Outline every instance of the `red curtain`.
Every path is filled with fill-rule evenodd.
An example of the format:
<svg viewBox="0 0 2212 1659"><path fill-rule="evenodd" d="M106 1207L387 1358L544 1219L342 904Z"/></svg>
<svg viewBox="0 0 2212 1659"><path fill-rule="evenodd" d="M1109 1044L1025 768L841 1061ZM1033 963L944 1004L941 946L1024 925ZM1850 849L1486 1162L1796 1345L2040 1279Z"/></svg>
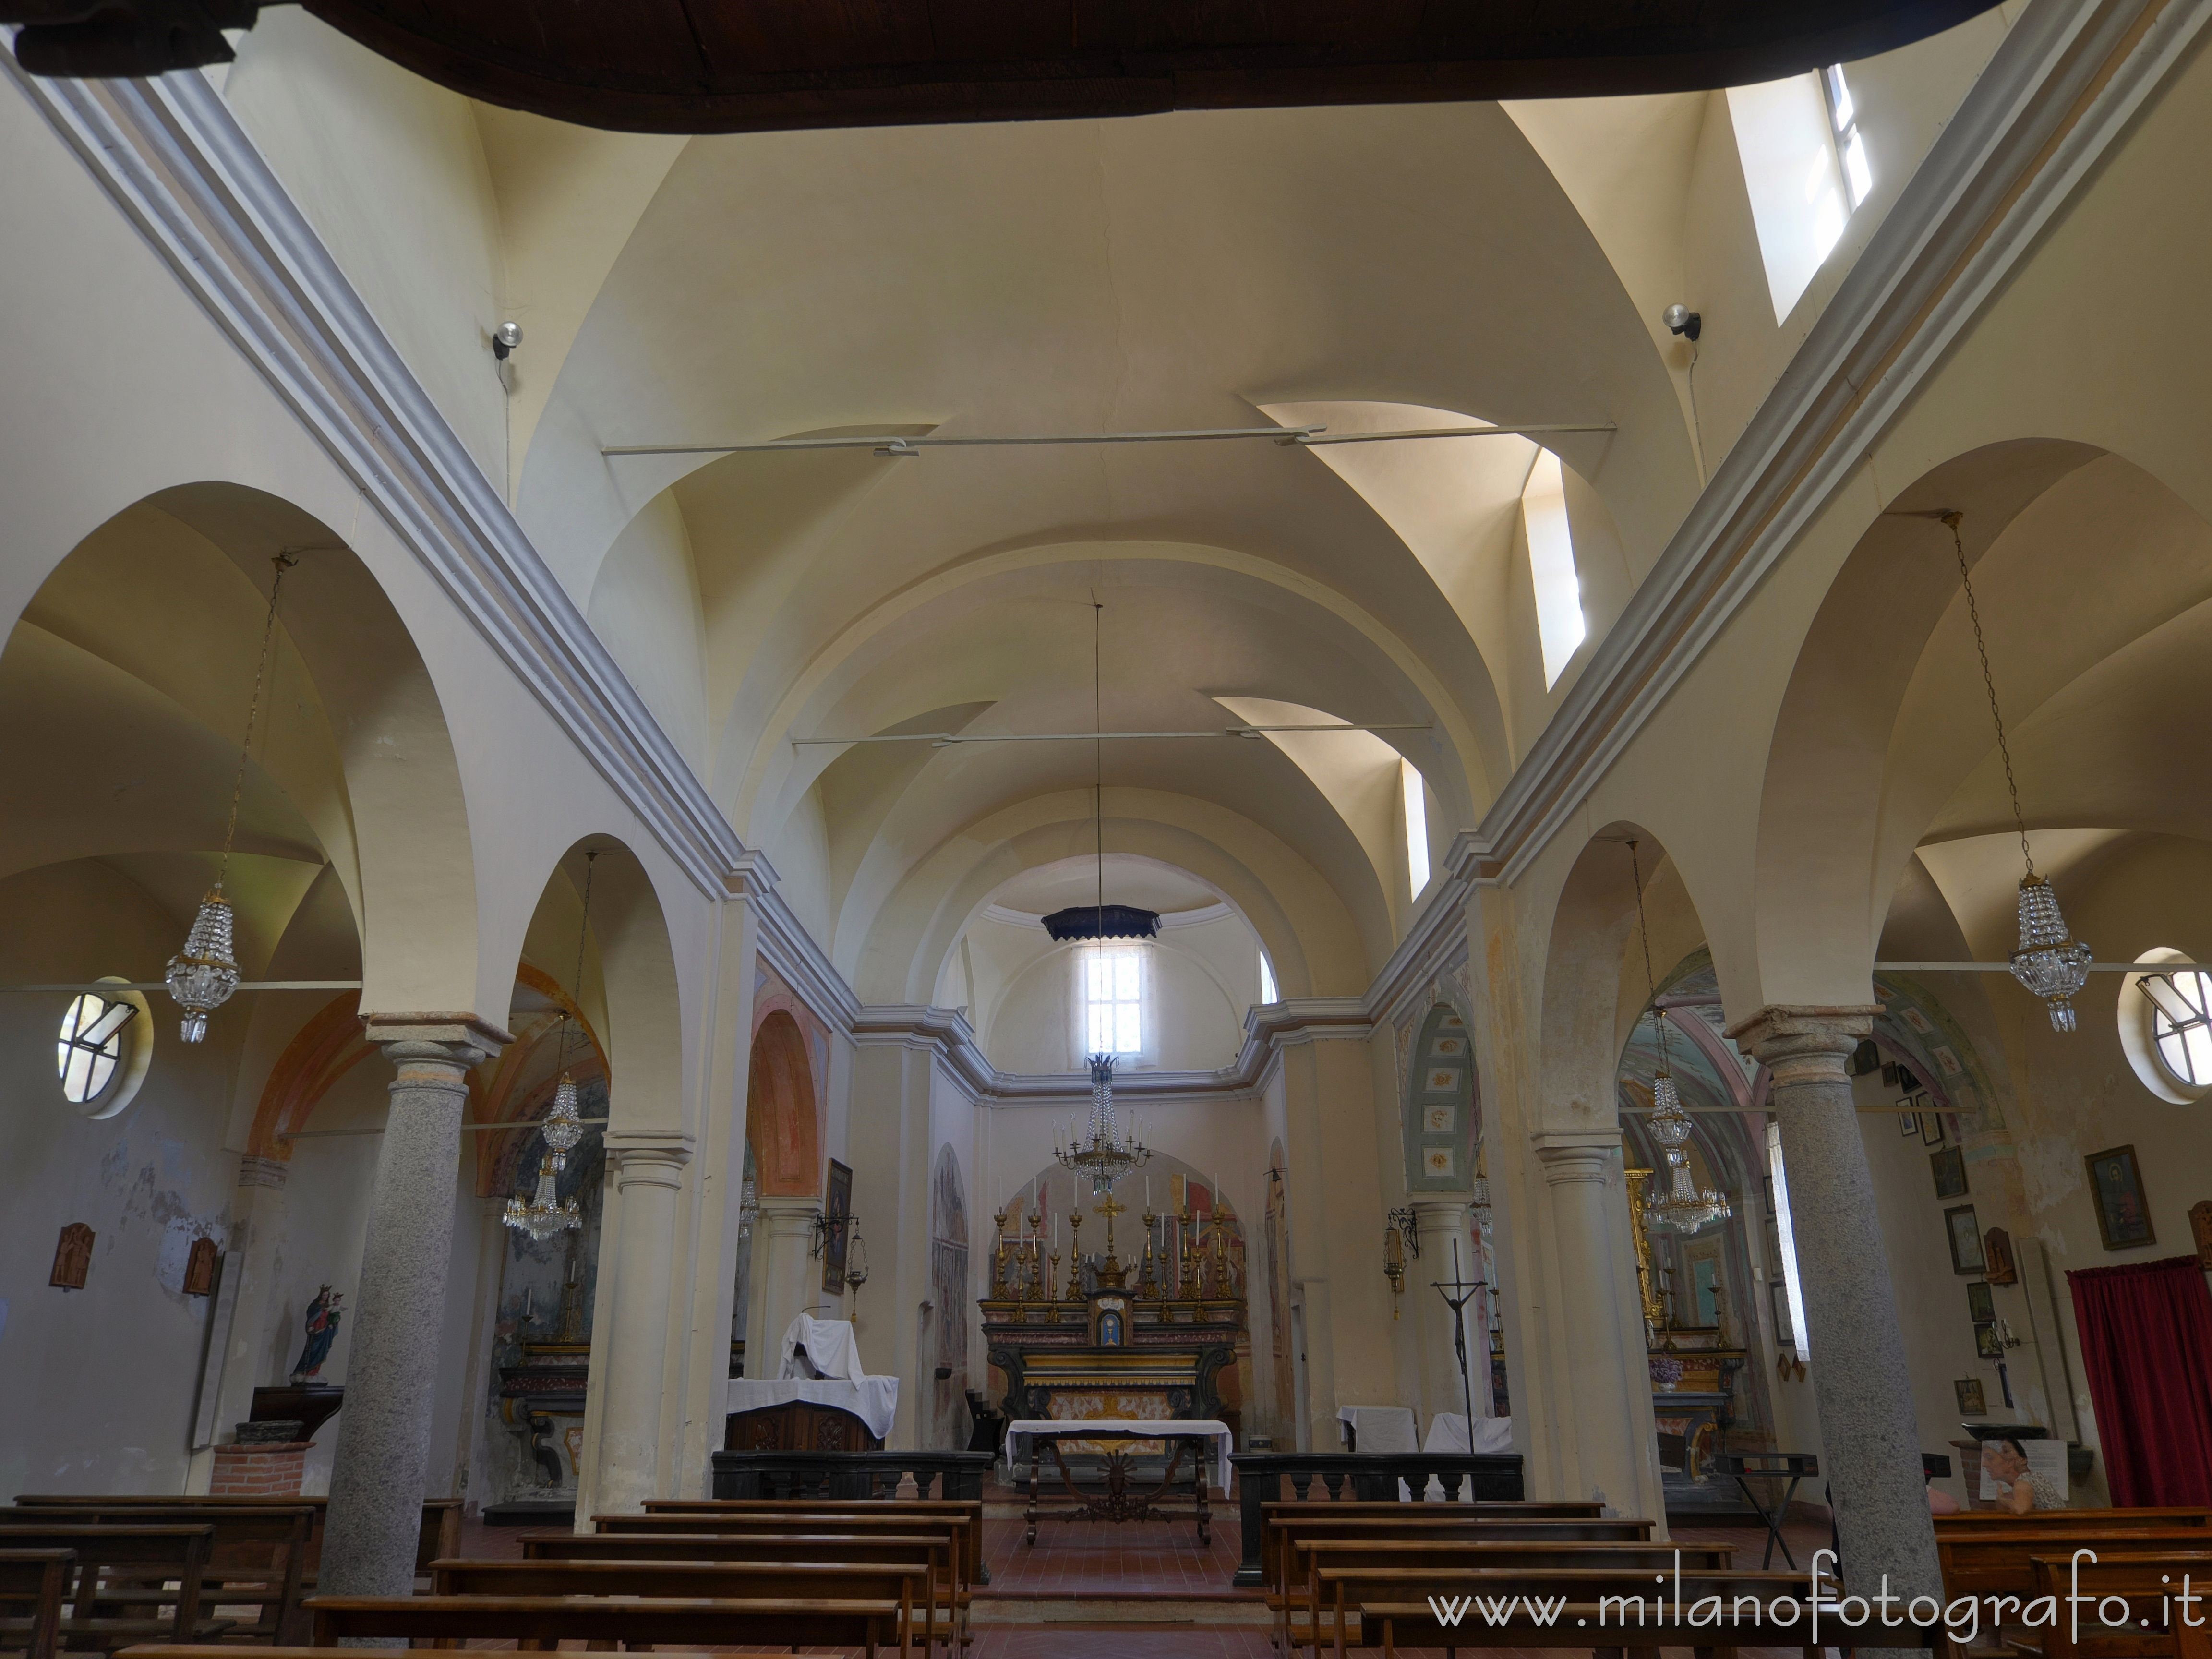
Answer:
<svg viewBox="0 0 2212 1659"><path fill-rule="evenodd" d="M2112 1498L2120 1508L2212 1504L2212 1294L2197 1257L2187 1256L2068 1273Z"/></svg>

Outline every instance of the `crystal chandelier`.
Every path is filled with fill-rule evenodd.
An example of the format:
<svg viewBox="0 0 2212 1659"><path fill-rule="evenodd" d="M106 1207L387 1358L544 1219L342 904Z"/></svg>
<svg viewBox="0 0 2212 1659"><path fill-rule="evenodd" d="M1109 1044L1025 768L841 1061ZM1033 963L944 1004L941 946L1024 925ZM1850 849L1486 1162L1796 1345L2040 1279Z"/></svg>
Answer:
<svg viewBox="0 0 2212 1659"><path fill-rule="evenodd" d="M1092 1081L1092 1098L1087 1132L1071 1131L1056 1138L1055 1158L1065 1168L1090 1181L1094 1195L1107 1195L1120 1179L1148 1162L1152 1152L1138 1139L1133 1125L1125 1133L1116 1124L1112 1096L1114 1055L1096 1053L1088 1058Z"/></svg>
<svg viewBox="0 0 2212 1659"><path fill-rule="evenodd" d="M540 1242L559 1231L580 1230L583 1220L574 1196L562 1201L556 1194L556 1154L549 1151L542 1159L534 1195L527 1200L519 1194L509 1197L502 1217L506 1226L527 1233L532 1240Z"/></svg>
<svg viewBox="0 0 2212 1659"><path fill-rule="evenodd" d="M1668 1186L1647 1197L1644 1213L1652 1221L1689 1235L1712 1223L1730 1218L1733 1208L1727 1196L1710 1188L1700 1189L1693 1185L1686 1145L1692 1127L1680 1104L1676 1086L1666 1065L1666 1013L1662 1010L1656 1012L1662 1048L1662 1066L1653 1079L1654 1110L1648 1121L1649 1131L1662 1149L1668 1168Z"/></svg>
<svg viewBox="0 0 2212 1659"><path fill-rule="evenodd" d="M2076 1030L2076 1015L2069 1000L2083 988L2094 956L2089 947L2073 939L2050 884L2035 871L1978 608L1974 601L1960 530L1962 514L1954 511L1941 514L1941 520L1952 532L1956 556L2026 870L2020 884L2018 899L2019 944L2009 959L2011 974L2022 986L2045 1001L2053 1029L2063 1034Z"/></svg>
<svg viewBox="0 0 2212 1659"><path fill-rule="evenodd" d="M208 1015L234 995L241 979L235 956L234 912L223 892L258 711L266 677L281 588L285 574L298 561L293 554L279 552L272 562L276 568L238 765L216 882L203 898L182 950L167 963L163 977L172 998L185 1011L180 1026L182 1041L195 1044L204 1040L208 1029Z"/></svg>
<svg viewBox="0 0 2212 1659"><path fill-rule="evenodd" d="M1733 1215L1728 1197L1711 1188L1700 1189L1693 1185L1686 1145L1692 1130L1672 1076L1668 1036L1669 1024L1665 1007L1653 1009L1660 1056L1652 1080L1654 1110L1647 1124L1653 1139L1660 1144L1668 1166L1668 1185L1646 1198L1644 1213L1650 1222L1670 1227L1686 1235ZM1629 840L1637 908L1638 936L1646 972L1647 989L1652 1001L1656 1002L1656 981L1651 964L1636 840Z"/></svg>
<svg viewBox="0 0 2212 1659"><path fill-rule="evenodd" d="M574 1016L564 1009L561 1020L561 1040L558 1058L560 1074L550 1108L538 1127L548 1149L542 1160L535 1194L527 1200L519 1194L509 1197L502 1216L505 1224L540 1241L556 1231L580 1229L582 1218L574 1196L562 1203L556 1195L556 1176L565 1170L568 1153L580 1144L586 1130L579 1111L579 1091L567 1064L569 1030ZM586 851L586 877L583 890L574 994L580 996L594 862L599 852Z"/></svg>

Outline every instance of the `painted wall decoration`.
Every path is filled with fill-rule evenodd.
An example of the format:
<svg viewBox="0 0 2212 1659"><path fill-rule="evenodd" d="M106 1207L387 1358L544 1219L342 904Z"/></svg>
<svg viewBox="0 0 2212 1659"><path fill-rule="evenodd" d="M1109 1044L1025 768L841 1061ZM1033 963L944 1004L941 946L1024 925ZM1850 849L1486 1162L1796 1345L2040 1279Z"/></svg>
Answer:
<svg viewBox="0 0 2212 1659"><path fill-rule="evenodd" d="M50 1285L68 1291L85 1289L95 1233L84 1223L71 1223L61 1229L49 1280Z"/></svg>
<svg viewBox="0 0 2212 1659"><path fill-rule="evenodd" d="M1479 1114L1471 1033L1462 1015L1449 1003L1438 1002L1418 1022L1411 1046L1408 1094L1403 1118L1407 1163L1406 1179L1409 1192L1466 1191L1472 1179Z"/></svg>

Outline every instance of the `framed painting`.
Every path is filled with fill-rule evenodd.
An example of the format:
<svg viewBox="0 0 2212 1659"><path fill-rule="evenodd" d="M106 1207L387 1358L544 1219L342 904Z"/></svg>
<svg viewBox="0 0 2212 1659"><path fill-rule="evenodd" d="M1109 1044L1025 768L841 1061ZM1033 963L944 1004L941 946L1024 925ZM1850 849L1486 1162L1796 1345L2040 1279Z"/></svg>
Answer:
<svg viewBox="0 0 2212 1659"><path fill-rule="evenodd" d="M1954 1389L1958 1407L1964 1416L1979 1416L1987 1413L1982 1380L1977 1377L1954 1381Z"/></svg>
<svg viewBox="0 0 2212 1659"><path fill-rule="evenodd" d="M2005 1358L2005 1351L1996 1324L1990 1322L1975 1324L1976 1348L1978 1357L1985 1359L2001 1361Z"/></svg>
<svg viewBox="0 0 2212 1659"><path fill-rule="evenodd" d="M838 1218L850 1217L853 1171L836 1159L828 1159L823 1212L824 1219L823 1290L836 1296L844 1291L848 1224Z"/></svg>
<svg viewBox="0 0 2212 1659"><path fill-rule="evenodd" d="M1984 1266L1984 1257L1974 1208L1969 1204L1944 1211L1946 1228L1954 1273L1963 1276L1982 1274Z"/></svg>
<svg viewBox="0 0 2212 1659"><path fill-rule="evenodd" d="M1978 1323L1995 1322L1994 1300L1990 1285L1987 1281L1977 1281L1967 1285L1971 1320Z"/></svg>
<svg viewBox="0 0 2212 1659"><path fill-rule="evenodd" d="M1923 1092L1917 1098L1923 1144L1932 1146L1941 1146L1945 1144L1946 1134L1942 1114L1935 1109L1932 1097Z"/></svg>
<svg viewBox="0 0 2212 1659"><path fill-rule="evenodd" d="M2130 1144L2090 1155L2085 1159L2103 1246L2107 1251L2128 1249L2155 1243L2135 1148Z"/></svg>
<svg viewBox="0 0 2212 1659"><path fill-rule="evenodd" d="M1900 1133L1905 1139L1917 1139L1921 1133L1920 1127L1917 1112L1911 1110L1903 1110L1899 1113Z"/></svg>
<svg viewBox="0 0 2212 1659"><path fill-rule="evenodd" d="M1936 1194L1939 1200L1949 1200L1966 1196L1969 1188L1961 1147L1951 1146L1930 1154L1929 1159Z"/></svg>

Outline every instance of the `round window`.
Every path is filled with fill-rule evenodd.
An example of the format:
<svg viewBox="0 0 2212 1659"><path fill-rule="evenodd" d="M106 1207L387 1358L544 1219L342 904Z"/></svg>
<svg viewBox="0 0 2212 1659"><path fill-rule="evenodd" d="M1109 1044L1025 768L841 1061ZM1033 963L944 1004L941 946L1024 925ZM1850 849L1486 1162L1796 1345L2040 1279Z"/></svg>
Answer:
<svg viewBox="0 0 2212 1659"><path fill-rule="evenodd" d="M87 993L74 999L64 1013L58 1033L57 1063L65 1099L76 1105L93 1102L107 1088L125 1055L124 1029L139 1012L131 1003Z"/></svg>
<svg viewBox="0 0 2212 1659"><path fill-rule="evenodd" d="M2177 950L2161 947L2138 952L2136 959L2148 970L2127 975L2119 1001L2119 1036L2133 1070L2148 1091L2175 1104L2186 1104L2212 1094L2212 972L2196 967L2192 957Z"/></svg>

